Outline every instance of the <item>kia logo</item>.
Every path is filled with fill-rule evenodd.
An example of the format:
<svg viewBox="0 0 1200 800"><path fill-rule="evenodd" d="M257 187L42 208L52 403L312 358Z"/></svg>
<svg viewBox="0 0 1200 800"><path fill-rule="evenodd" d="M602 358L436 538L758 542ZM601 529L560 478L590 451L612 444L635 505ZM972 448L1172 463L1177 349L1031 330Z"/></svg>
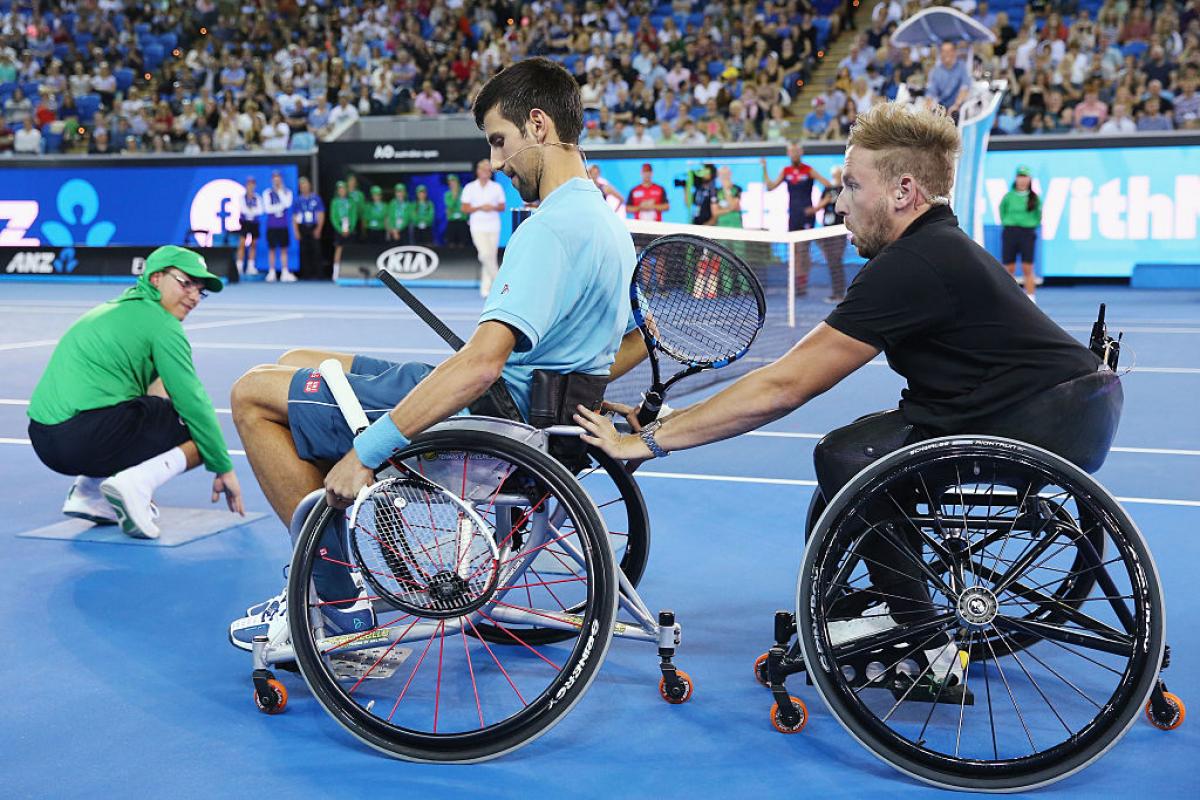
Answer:
<svg viewBox="0 0 1200 800"><path fill-rule="evenodd" d="M415 280L428 276L438 268L439 258L436 252L428 248L419 246L400 246L386 250L377 257L376 268L386 270L397 278L403 280Z"/></svg>

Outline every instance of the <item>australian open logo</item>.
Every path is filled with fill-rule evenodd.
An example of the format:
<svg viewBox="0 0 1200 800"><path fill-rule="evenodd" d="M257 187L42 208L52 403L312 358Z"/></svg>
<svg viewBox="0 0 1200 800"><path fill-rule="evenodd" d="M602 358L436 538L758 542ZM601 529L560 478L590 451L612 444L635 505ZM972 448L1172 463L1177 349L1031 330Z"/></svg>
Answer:
<svg viewBox="0 0 1200 800"><path fill-rule="evenodd" d="M400 280L415 280L428 276L438 268L439 258L436 252L428 248L419 246L399 246L384 251L376 259L376 268L386 270Z"/></svg>

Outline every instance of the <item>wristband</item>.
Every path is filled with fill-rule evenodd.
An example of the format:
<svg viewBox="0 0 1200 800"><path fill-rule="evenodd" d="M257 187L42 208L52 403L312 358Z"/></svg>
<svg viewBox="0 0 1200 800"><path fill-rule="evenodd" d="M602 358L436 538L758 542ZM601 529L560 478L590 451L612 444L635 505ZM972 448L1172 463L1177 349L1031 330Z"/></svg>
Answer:
<svg viewBox="0 0 1200 800"><path fill-rule="evenodd" d="M356 436L353 441L354 450L364 466L375 468L387 461L393 452L408 445L410 441L396 426L389 413L385 413Z"/></svg>

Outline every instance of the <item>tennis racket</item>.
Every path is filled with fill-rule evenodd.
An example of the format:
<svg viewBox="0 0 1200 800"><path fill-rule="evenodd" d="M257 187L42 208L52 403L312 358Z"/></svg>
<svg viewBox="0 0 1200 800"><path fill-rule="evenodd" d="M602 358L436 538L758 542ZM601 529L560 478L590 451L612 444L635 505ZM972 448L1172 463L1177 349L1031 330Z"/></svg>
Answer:
<svg viewBox="0 0 1200 800"><path fill-rule="evenodd" d="M360 491L349 513L349 548L364 579L383 600L406 612L424 618L457 618L483 605L493 595L500 569L500 555L491 528L468 502L430 480L399 460L388 461L400 474L384 478ZM320 371L351 429L357 433L370 424L344 374L341 363L332 358L320 364Z"/></svg>
<svg viewBox="0 0 1200 800"><path fill-rule="evenodd" d="M657 418L669 388L683 378L708 369L722 368L745 355L765 322L766 304L762 285L743 259L710 240L687 234L676 234L657 238L641 252L630 289L633 315L647 345L653 380L638 413L638 422L644 426ZM661 378L658 353L664 354L684 367L664 383Z"/></svg>

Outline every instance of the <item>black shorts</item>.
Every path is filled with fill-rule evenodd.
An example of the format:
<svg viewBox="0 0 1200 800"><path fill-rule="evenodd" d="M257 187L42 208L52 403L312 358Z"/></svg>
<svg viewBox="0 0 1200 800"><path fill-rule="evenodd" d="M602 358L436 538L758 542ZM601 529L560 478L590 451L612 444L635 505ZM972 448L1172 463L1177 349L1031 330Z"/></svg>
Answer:
<svg viewBox="0 0 1200 800"><path fill-rule="evenodd" d="M266 234L266 238L269 248L285 248L289 246L290 238L288 228L272 228L268 227Z"/></svg>
<svg viewBox="0 0 1200 800"><path fill-rule="evenodd" d="M169 400L160 397L142 396L109 407L85 411L66 421L55 425L45 425L31 420L28 429L33 448L41 461L49 468L64 475L106 478L191 440L191 433Z"/></svg>
<svg viewBox="0 0 1200 800"><path fill-rule="evenodd" d="M260 234L259 220L256 218L254 219L242 218L240 222L241 228L241 234L243 237L249 235L257 239Z"/></svg>
<svg viewBox="0 0 1200 800"><path fill-rule="evenodd" d="M1001 260L1003 264L1015 264L1019 255L1023 265L1034 265L1035 244L1037 236L1036 228L1005 226L1002 230L1002 256Z"/></svg>

